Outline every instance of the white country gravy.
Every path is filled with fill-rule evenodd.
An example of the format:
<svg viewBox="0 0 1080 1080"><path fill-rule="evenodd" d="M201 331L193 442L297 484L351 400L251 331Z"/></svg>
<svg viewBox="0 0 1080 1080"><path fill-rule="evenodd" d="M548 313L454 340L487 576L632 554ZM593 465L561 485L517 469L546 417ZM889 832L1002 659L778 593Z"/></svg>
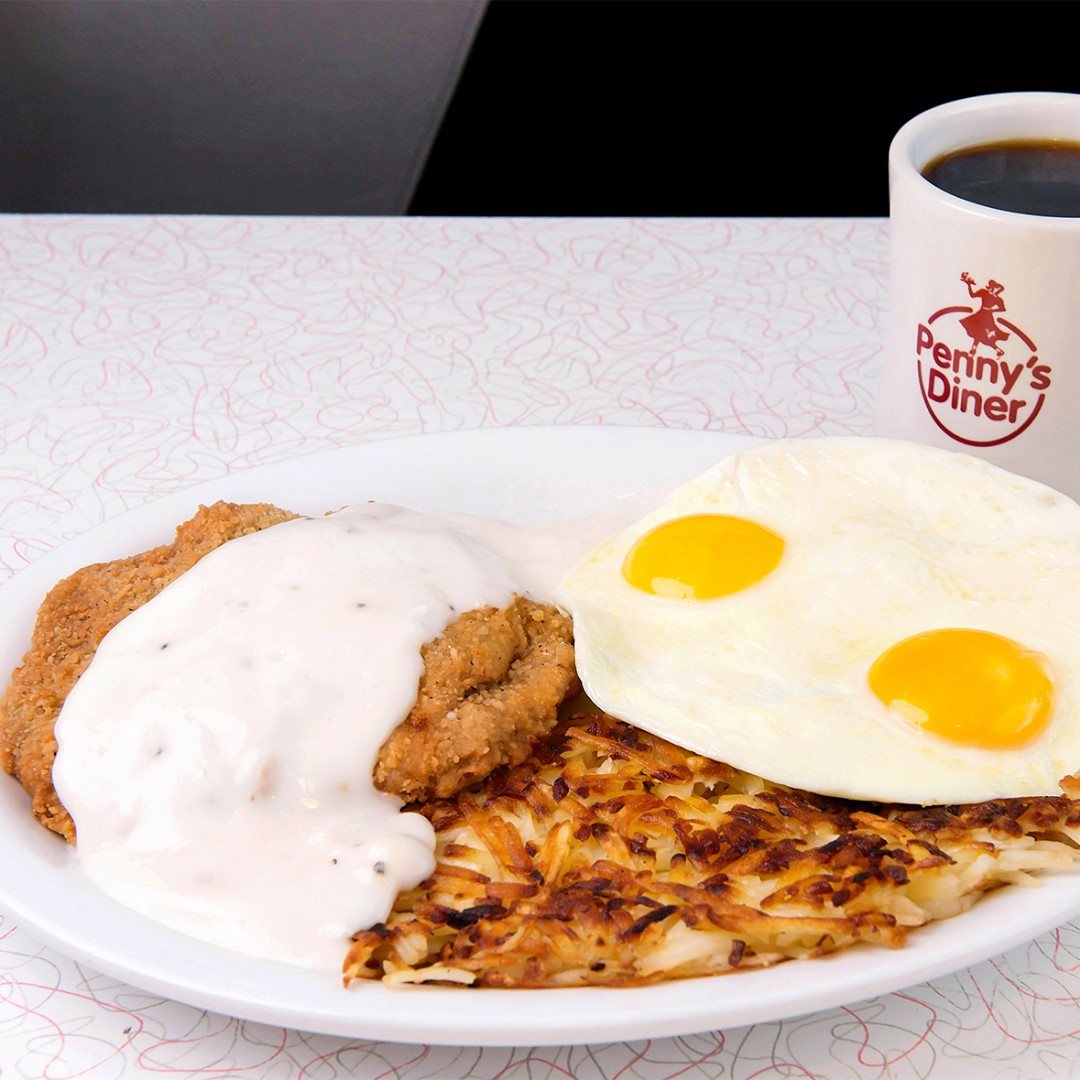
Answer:
<svg viewBox="0 0 1080 1080"><path fill-rule="evenodd" d="M369 503L322 518L291 521L223 545L112 629L69 696L56 725L59 748L53 772L55 787L77 826L77 861L96 884L120 902L174 929L233 950L304 966L340 969L347 936L386 917L399 890L415 886L434 869L434 835L425 817L400 811L401 800L375 791L370 778L379 747L414 703L422 667L419 650L462 612L487 605L504 606L515 593L546 600L565 570L610 526L610 520L583 530L528 528L470 518L428 515Z"/></svg>

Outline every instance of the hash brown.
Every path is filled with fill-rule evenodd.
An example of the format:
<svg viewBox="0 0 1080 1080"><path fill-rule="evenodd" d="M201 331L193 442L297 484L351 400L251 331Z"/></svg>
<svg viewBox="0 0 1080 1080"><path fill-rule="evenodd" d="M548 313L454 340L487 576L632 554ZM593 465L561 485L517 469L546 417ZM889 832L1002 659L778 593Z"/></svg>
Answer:
<svg viewBox="0 0 1080 1080"><path fill-rule="evenodd" d="M422 807L438 832L435 875L399 899L386 922L356 934L344 967L345 981L376 977L392 983L443 982L495 987L629 985L764 966L789 958L818 956L861 941L899 948L912 928L959 913L986 891L1004 883L1031 882L1032 871L1072 866L1080 839L1080 802L1068 796L1002 800L966 806L920 808L851 802L795 791L688 752L598 712L575 715L520 768L497 770L480 786Z"/></svg>

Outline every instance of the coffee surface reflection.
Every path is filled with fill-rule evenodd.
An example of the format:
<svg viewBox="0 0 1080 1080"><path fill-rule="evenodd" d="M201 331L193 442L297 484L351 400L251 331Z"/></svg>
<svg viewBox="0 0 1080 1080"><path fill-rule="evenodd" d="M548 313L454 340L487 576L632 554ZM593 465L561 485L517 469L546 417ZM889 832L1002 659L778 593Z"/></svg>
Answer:
<svg viewBox="0 0 1080 1080"><path fill-rule="evenodd" d="M921 171L923 176L937 187L959 198L988 207L1018 213L1051 217L1080 217L1080 143L1050 140L1000 142L970 147L951 152L933 161Z"/></svg>

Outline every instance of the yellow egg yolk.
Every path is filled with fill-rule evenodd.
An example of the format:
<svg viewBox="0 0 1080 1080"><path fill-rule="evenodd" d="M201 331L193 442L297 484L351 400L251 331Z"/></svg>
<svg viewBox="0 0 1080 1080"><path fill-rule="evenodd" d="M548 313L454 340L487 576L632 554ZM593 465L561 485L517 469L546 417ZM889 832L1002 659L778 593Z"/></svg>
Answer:
<svg viewBox="0 0 1080 1080"><path fill-rule="evenodd" d="M957 743L992 749L1018 746L1035 738L1047 726L1052 712L1053 684L1045 657L995 633L968 629L940 629L913 636L885 650L870 669L870 689L887 705L924 728Z"/></svg>
<svg viewBox="0 0 1080 1080"><path fill-rule="evenodd" d="M623 563L622 574L628 582L642 591L663 597L700 600L714 599L740 591L764 578L778 565L784 549L784 540L768 529L752 521L728 515L698 514L665 522L639 538L630 549Z"/></svg>

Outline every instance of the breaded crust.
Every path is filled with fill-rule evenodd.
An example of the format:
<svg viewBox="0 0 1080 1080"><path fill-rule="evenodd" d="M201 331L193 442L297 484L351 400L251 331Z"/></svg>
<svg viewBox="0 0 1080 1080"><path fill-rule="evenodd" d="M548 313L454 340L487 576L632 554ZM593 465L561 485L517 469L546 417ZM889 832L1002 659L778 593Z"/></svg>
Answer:
<svg viewBox="0 0 1080 1080"><path fill-rule="evenodd" d="M489 774L498 765L517 765L528 757L535 742L553 730L561 702L577 688L571 620L554 607L519 597L503 611L490 607L466 613L449 626L444 635L420 649L425 666L416 705L381 748L374 773L376 787L410 801L448 796Z"/></svg>
<svg viewBox="0 0 1080 1080"><path fill-rule="evenodd" d="M29 649L0 701L0 765L22 783L32 800L32 813L44 826L75 842L74 824L54 790L51 773L57 747L53 729L66 696L90 662L97 647L109 630L212 550L229 540L252 533L298 516L268 504L241 505L219 501L210 507L201 507L195 516L178 528L174 542L131 557L85 567L54 586L39 609Z"/></svg>
<svg viewBox="0 0 1080 1080"><path fill-rule="evenodd" d="M818 956L860 941L898 948L911 928L964 911L987 889L1027 879L1031 871L1072 866L1080 839L1080 802L1066 796L1003 800L967 806L916 808L828 799L783 787L691 753L601 713L573 716L520 767L495 771L482 785L421 808L437 829L436 873L399 897L387 922L358 931L344 967L345 980L381 978L388 982L439 982L505 987L546 987L595 984L627 985L761 967L789 958Z"/></svg>

